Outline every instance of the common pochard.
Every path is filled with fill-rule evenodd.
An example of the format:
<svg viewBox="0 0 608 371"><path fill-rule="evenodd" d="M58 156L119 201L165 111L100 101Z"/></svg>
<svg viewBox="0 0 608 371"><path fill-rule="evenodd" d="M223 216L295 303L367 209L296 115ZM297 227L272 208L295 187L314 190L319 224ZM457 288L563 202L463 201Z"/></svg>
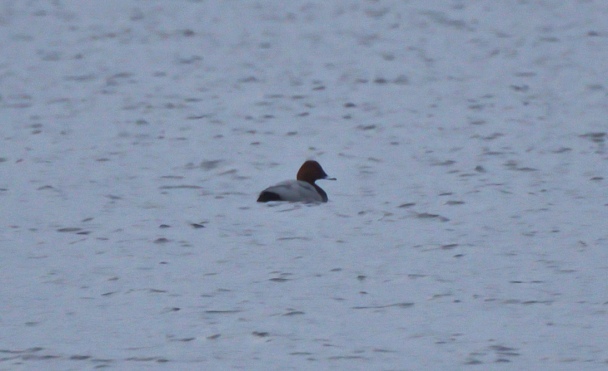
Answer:
<svg viewBox="0 0 608 371"><path fill-rule="evenodd" d="M327 193L314 182L319 179L336 180L335 178L330 178L325 172L318 162L309 160L305 162L300 168L297 174L297 180L287 180L267 188L260 193L257 202L279 201L302 202L308 203L315 202L327 202L328 198Z"/></svg>

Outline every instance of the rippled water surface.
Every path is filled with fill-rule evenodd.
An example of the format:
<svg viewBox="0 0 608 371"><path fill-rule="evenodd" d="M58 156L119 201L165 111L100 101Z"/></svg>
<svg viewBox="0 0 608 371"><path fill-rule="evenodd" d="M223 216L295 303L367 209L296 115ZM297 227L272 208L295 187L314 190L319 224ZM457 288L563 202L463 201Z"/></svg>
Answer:
<svg viewBox="0 0 608 371"><path fill-rule="evenodd" d="M5 0L0 2L0 245L0 370L74 369L413 370L521 369L588 370L608 368L608 247L607 148L608 4L600 1L389 2L311 1L124 1L82 2ZM255 203L259 190L292 177L306 158L316 158L337 182L319 182L329 195L328 204Z"/></svg>

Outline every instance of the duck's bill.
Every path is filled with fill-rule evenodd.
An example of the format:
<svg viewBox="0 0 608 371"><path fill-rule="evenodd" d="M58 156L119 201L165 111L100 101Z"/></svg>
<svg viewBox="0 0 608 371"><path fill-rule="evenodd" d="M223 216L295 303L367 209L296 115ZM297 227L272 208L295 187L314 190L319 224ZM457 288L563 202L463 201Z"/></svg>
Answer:
<svg viewBox="0 0 608 371"><path fill-rule="evenodd" d="M334 177L329 177L327 176L323 179L328 180L334 180L334 181L338 179Z"/></svg>

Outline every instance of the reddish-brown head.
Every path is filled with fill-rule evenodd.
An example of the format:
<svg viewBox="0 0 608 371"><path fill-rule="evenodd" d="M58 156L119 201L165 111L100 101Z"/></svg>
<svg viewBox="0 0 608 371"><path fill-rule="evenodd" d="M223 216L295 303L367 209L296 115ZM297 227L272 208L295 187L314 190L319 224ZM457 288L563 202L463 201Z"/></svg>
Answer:
<svg viewBox="0 0 608 371"><path fill-rule="evenodd" d="M321 179L335 180L335 178L329 178L319 163L315 161L310 160L305 162L300 168L297 174L297 180L304 181L314 185L316 180Z"/></svg>

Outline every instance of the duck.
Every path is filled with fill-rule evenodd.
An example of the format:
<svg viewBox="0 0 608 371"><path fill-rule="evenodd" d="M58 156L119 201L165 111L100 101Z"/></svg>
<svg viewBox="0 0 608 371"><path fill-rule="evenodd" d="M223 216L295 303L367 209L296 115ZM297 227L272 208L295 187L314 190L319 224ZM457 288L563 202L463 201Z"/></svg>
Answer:
<svg viewBox="0 0 608 371"><path fill-rule="evenodd" d="M259 195L257 202L282 201L312 203L324 203L328 201L328 194L314 182L319 179L332 180L337 179L329 177L321 166L317 161L307 160L302 165L297 173L296 180L288 180L269 187L263 190Z"/></svg>

